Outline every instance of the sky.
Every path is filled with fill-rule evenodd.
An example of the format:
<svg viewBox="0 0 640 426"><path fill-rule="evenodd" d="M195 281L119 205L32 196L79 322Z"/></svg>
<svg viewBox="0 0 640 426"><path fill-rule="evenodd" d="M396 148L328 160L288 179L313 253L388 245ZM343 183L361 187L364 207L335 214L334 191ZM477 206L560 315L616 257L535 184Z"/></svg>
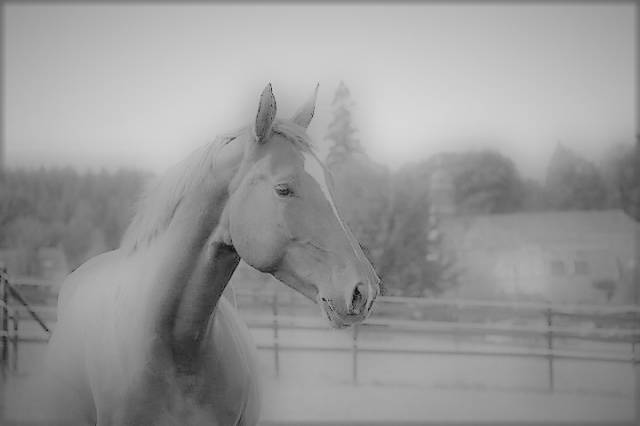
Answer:
<svg viewBox="0 0 640 426"><path fill-rule="evenodd" d="M3 27L4 152L6 167L71 166L82 170L131 166L159 173L216 136L254 121L259 95L268 81L273 85L280 117L290 115L310 96L317 82L320 86L316 115L309 130L321 155L327 152L329 143L324 137L332 117L331 100L341 79L350 89L354 103L352 111L359 138L372 159L394 169L442 151L494 148L512 158L524 176L540 178L558 141L590 159L598 159L612 144L633 142L636 131L636 12L632 3L492 3L447 5L438 2L419 4L288 4L244 5L194 3L86 4L75 2L67 4L5 4Z"/></svg>

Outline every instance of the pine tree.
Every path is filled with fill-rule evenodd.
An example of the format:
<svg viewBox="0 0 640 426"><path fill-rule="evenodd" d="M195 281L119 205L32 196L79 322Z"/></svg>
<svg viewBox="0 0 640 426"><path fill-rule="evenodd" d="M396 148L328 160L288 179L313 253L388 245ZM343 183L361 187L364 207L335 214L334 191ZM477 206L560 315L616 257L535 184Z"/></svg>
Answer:
<svg viewBox="0 0 640 426"><path fill-rule="evenodd" d="M621 197L621 203L624 210L628 215L638 222L640 222L640 135L636 135L636 142L635 147L631 148L629 154L619 162L617 181ZM637 243L640 244L640 239Z"/></svg>
<svg viewBox="0 0 640 426"><path fill-rule="evenodd" d="M332 105L334 117L328 128L326 139L333 142L328 155L326 163L329 168L333 168L355 154L365 154L359 141L355 136L356 130L352 124L351 108L353 107L350 92L346 85L341 81L336 91Z"/></svg>

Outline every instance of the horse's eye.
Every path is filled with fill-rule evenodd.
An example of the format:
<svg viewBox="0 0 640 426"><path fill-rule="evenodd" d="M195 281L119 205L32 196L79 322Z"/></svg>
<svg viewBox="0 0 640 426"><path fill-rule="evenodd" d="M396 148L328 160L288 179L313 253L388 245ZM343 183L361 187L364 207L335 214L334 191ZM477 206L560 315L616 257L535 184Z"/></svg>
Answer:
<svg viewBox="0 0 640 426"><path fill-rule="evenodd" d="M275 190L278 196L283 197L289 197L293 195L293 192L290 187L286 184L279 184L275 186Z"/></svg>

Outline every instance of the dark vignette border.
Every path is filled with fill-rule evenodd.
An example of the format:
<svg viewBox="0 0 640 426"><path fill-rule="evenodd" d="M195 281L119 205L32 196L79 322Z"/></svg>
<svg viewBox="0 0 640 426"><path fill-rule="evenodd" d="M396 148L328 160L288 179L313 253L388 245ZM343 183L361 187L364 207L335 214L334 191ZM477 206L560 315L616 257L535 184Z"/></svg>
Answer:
<svg viewBox="0 0 640 426"><path fill-rule="evenodd" d="M5 122L6 101L5 96L5 48L6 38L5 34L6 20L5 6L10 4L33 5L60 5L77 4L82 5L119 4L124 6L146 4L151 5L174 4L178 3L185 6L200 4L285 5L295 5L300 6L309 5L328 4L337 6L344 5L374 5L382 7L389 5L465 4L469 5L498 4L524 5L531 4L563 5L570 4L587 5L608 4L626 4L635 6L635 73L636 77L634 106L636 119L635 128L637 157L640 153L640 85L638 79L640 72L640 1L636 0L510 0L402 0L398 1L386 0L325 0L307 1L285 0L191 0L184 2L178 2L174 0L136 0L132 1L120 0L22 0L0 0L0 186L3 182L3 173L6 161L5 140L6 131ZM640 265L640 224L636 230L635 249L636 265ZM640 367L636 367L636 398L640 401ZM640 422L640 404L636 402L636 419ZM636 272L635 276L636 286L640 289L640 272ZM640 180L640 164L636 164L635 178ZM2 418L2 407L0 403L0 418Z"/></svg>

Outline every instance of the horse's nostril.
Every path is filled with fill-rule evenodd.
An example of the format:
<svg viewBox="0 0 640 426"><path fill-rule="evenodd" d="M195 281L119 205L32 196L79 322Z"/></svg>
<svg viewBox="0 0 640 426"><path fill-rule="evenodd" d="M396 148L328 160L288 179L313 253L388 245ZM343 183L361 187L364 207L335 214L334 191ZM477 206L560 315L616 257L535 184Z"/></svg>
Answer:
<svg viewBox="0 0 640 426"><path fill-rule="evenodd" d="M359 283L354 289L352 294L351 301L350 312L354 314L358 314L362 313L367 301L367 287L364 283Z"/></svg>
<svg viewBox="0 0 640 426"><path fill-rule="evenodd" d="M362 295L359 290L358 287L356 287L353 293L352 300L352 305L355 305L361 300L362 296Z"/></svg>

